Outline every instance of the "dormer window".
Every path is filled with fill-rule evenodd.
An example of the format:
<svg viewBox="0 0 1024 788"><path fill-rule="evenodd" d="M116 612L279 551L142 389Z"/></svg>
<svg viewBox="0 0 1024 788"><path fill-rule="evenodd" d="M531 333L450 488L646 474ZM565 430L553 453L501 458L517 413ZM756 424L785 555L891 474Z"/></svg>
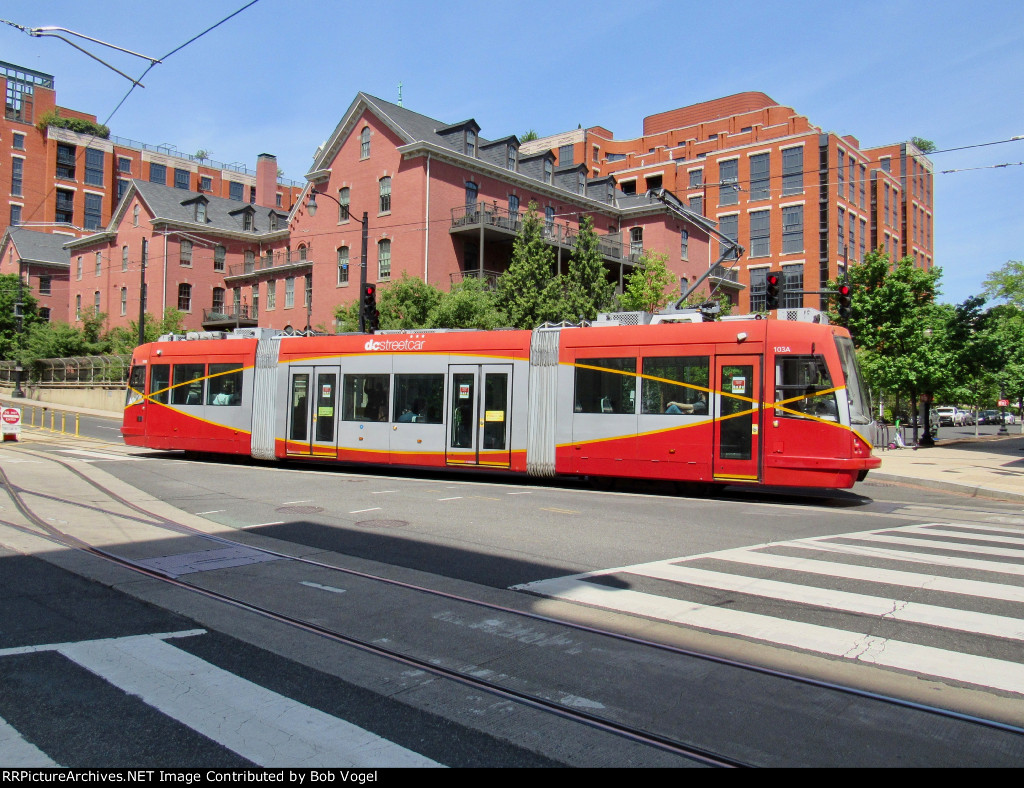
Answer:
<svg viewBox="0 0 1024 788"><path fill-rule="evenodd" d="M269 223L269 231L276 231L278 228L278 218L275 213L271 212L268 219Z"/></svg>
<svg viewBox="0 0 1024 788"><path fill-rule="evenodd" d="M614 203L614 185L611 181L607 185L606 199L608 203Z"/></svg>
<svg viewBox="0 0 1024 788"><path fill-rule="evenodd" d="M247 211L243 215L243 230L248 231L253 231L253 216L251 212Z"/></svg>
<svg viewBox="0 0 1024 788"><path fill-rule="evenodd" d="M585 194L586 177L583 172L579 172L577 178L577 188L578 194Z"/></svg>
<svg viewBox="0 0 1024 788"><path fill-rule="evenodd" d="M553 175L553 168L552 163L550 159L545 159L543 167L544 173L544 177L543 179L545 183L551 183Z"/></svg>
<svg viewBox="0 0 1024 788"><path fill-rule="evenodd" d="M517 150L515 146L510 144L507 148L507 169L514 171L517 169Z"/></svg>
<svg viewBox="0 0 1024 788"><path fill-rule="evenodd" d="M466 156L467 155L471 157L476 157L476 132L472 129L467 129L465 137L466 142L465 147Z"/></svg>
<svg viewBox="0 0 1024 788"><path fill-rule="evenodd" d="M206 204L204 200L200 199L195 204L195 219L196 223L206 223L207 219L206 208Z"/></svg>

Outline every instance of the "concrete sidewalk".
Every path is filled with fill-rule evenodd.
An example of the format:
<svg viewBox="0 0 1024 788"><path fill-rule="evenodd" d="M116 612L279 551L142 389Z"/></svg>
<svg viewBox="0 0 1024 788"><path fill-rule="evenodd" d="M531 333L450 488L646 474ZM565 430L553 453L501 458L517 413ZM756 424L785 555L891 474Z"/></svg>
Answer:
<svg viewBox="0 0 1024 788"><path fill-rule="evenodd" d="M1020 435L1020 427L1011 427L1011 435L964 437L940 441L932 448L875 449L875 453L883 459L881 468L868 474L868 479L900 482L977 497L1024 502L1024 435ZM18 400L0 396L0 405L22 407L24 422L28 424L28 414L23 410L30 407L45 408L53 411L119 419L122 413L69 406L26 399Z"/></svg>

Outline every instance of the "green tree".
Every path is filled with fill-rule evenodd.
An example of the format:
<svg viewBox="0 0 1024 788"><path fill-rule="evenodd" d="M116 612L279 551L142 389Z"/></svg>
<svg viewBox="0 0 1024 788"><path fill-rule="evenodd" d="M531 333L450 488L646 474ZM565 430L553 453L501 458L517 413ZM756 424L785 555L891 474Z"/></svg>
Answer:
<svg viewBox="0 0 1024 788"><path fill-rule="evenodd" d="M619 307L624 311L644 311L654 313L664 308L678 293L678 289L674 287L675 277L668 269L668 254L658 254L646 248L633 270L625 279L624 291L619 298Z"/></svg>
<svg viewBox="0 0 1024 788"><path fill-rule="evenodd" d="M1003 299L1015 305L1019 308L1024 308L1024 262L1011 260L989 275L984 281L985 295L993 299Z"/></svg>
<svg viewBox="0 0 1024 788"><path fill-rule="evenodd" d="M910 141L924 154L928 154L933 152L938 149L936 145L933 141L919 137L912 137Z"/></svg>
<svg viewBox="0 0 1024 788"><path fill-rule="evenodd" d="M507 319L503 312L496 307L493 292L484 281L477 278L468 278L453 286L450 292L443 294L439 302L432 308L426 325L433 328L464 328L490 330L508 325Z"/></svg>
<svg viewBox="0 0 1024 788"><path fill-rule="evenodd" d="M533 129L529 129L520 136L520 142L526 142L533 141L539 138L537 132Z"/></svg>
<svg viewBox="0 0 1024 788"><path fill-rule="evenodd" d="M358 298L349 303L335 308L335 317L337 321L337 332L342 333L359 332L359 324L360 299Z"/></svg>
<svg viewBox="0 0 1024 788"><path fill-rule="evenodd" d="M561 284L554 275L555 255L550 245L544 240L536 203L531 202L523 219L521 229L513 244L512 258L508 269L497 280L495 303L505 313L510 324L517 328L532 329L547 321L560 320L557 310L558 294Z"/></svg>
<svg viewBox="0 0 1024 788"><path fill-rule="evenodd" d="M0 358L10 360L18 357L18 348L23 345L25 336L32 326L42 321L38 316L38 303L30 289L17 274L0 274ZM15 305L20 299L22 315L20 322L15 313Z"/></svg>
<svg viewBox="0 0 1024 788"><path fill-rule="evenodd" d="M567 273L562 277L561 290L561 302L557 308L565 320L594 320L599 312L606 310L611 306L613 298L613 284L608 280L599 249L599 239L594 231L592 218L588 215L581 220L575 244L569 259Z"/></svg>
<svg viewBox="0 0 1024 788"><path fill-rule="evenodd" d="M147 343L156 341L160 336L167 334L179 334L184 332L184 313L173 307L168 307L162 318L158 320L146 313L144 317L144 341ZM137 321L131 321L127 327L121 326L110 329L102 338L107 348L103 352L119 355L126 355L131 353L138 344L139 329Z"/></svg>
<svg viewBox="0 0 1024 788"><path fill-rule="evenodd" d="M443 295L439 289L417 278L410 277L404 271L400 279L392 281L379 291L378 310L380 314L380 328L406 330L426 327L428 323L428 316L441 300ZM358 310L356 317L358 324Z"/></svg>

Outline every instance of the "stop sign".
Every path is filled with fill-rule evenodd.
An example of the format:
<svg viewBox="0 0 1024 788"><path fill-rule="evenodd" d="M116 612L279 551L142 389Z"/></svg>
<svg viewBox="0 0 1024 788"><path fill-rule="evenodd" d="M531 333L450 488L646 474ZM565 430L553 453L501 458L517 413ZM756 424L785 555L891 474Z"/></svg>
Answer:
<svg viewBox="0 0 1024 788"><path fill-rule="evenodd" d="M16 424L20 423L21 417L21 413L19 409L9 407L4 409L0 415L4 423L11 424Z"/></svg>

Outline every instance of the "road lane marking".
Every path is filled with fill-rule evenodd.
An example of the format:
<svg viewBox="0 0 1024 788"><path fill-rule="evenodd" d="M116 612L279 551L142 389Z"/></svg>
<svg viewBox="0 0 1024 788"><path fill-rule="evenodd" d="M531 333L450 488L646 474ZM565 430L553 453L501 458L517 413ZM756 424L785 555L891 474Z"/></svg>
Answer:
<svg viewBox="0 0 1024 788"><path fill-rule="evenodd" d="M350 511L349 514L363 513L365 512L381 510L383 507L372 507L370 508Z"/></svg>
<svg viewBox="0 0 1024 788"><path fill-rule="evenodd" d="M346 590L309 581L299 581L302 585L320 590L323 590L339 594L346 593Z"/></svg>
<svg viewBox="0 0 1024 788"><path fill-rule="evenodd" d="M0 759L4 764L4 768L60 768L61 765L52 760L34 745L22 738L20 734L2 718L0 718Z"/></svg>

